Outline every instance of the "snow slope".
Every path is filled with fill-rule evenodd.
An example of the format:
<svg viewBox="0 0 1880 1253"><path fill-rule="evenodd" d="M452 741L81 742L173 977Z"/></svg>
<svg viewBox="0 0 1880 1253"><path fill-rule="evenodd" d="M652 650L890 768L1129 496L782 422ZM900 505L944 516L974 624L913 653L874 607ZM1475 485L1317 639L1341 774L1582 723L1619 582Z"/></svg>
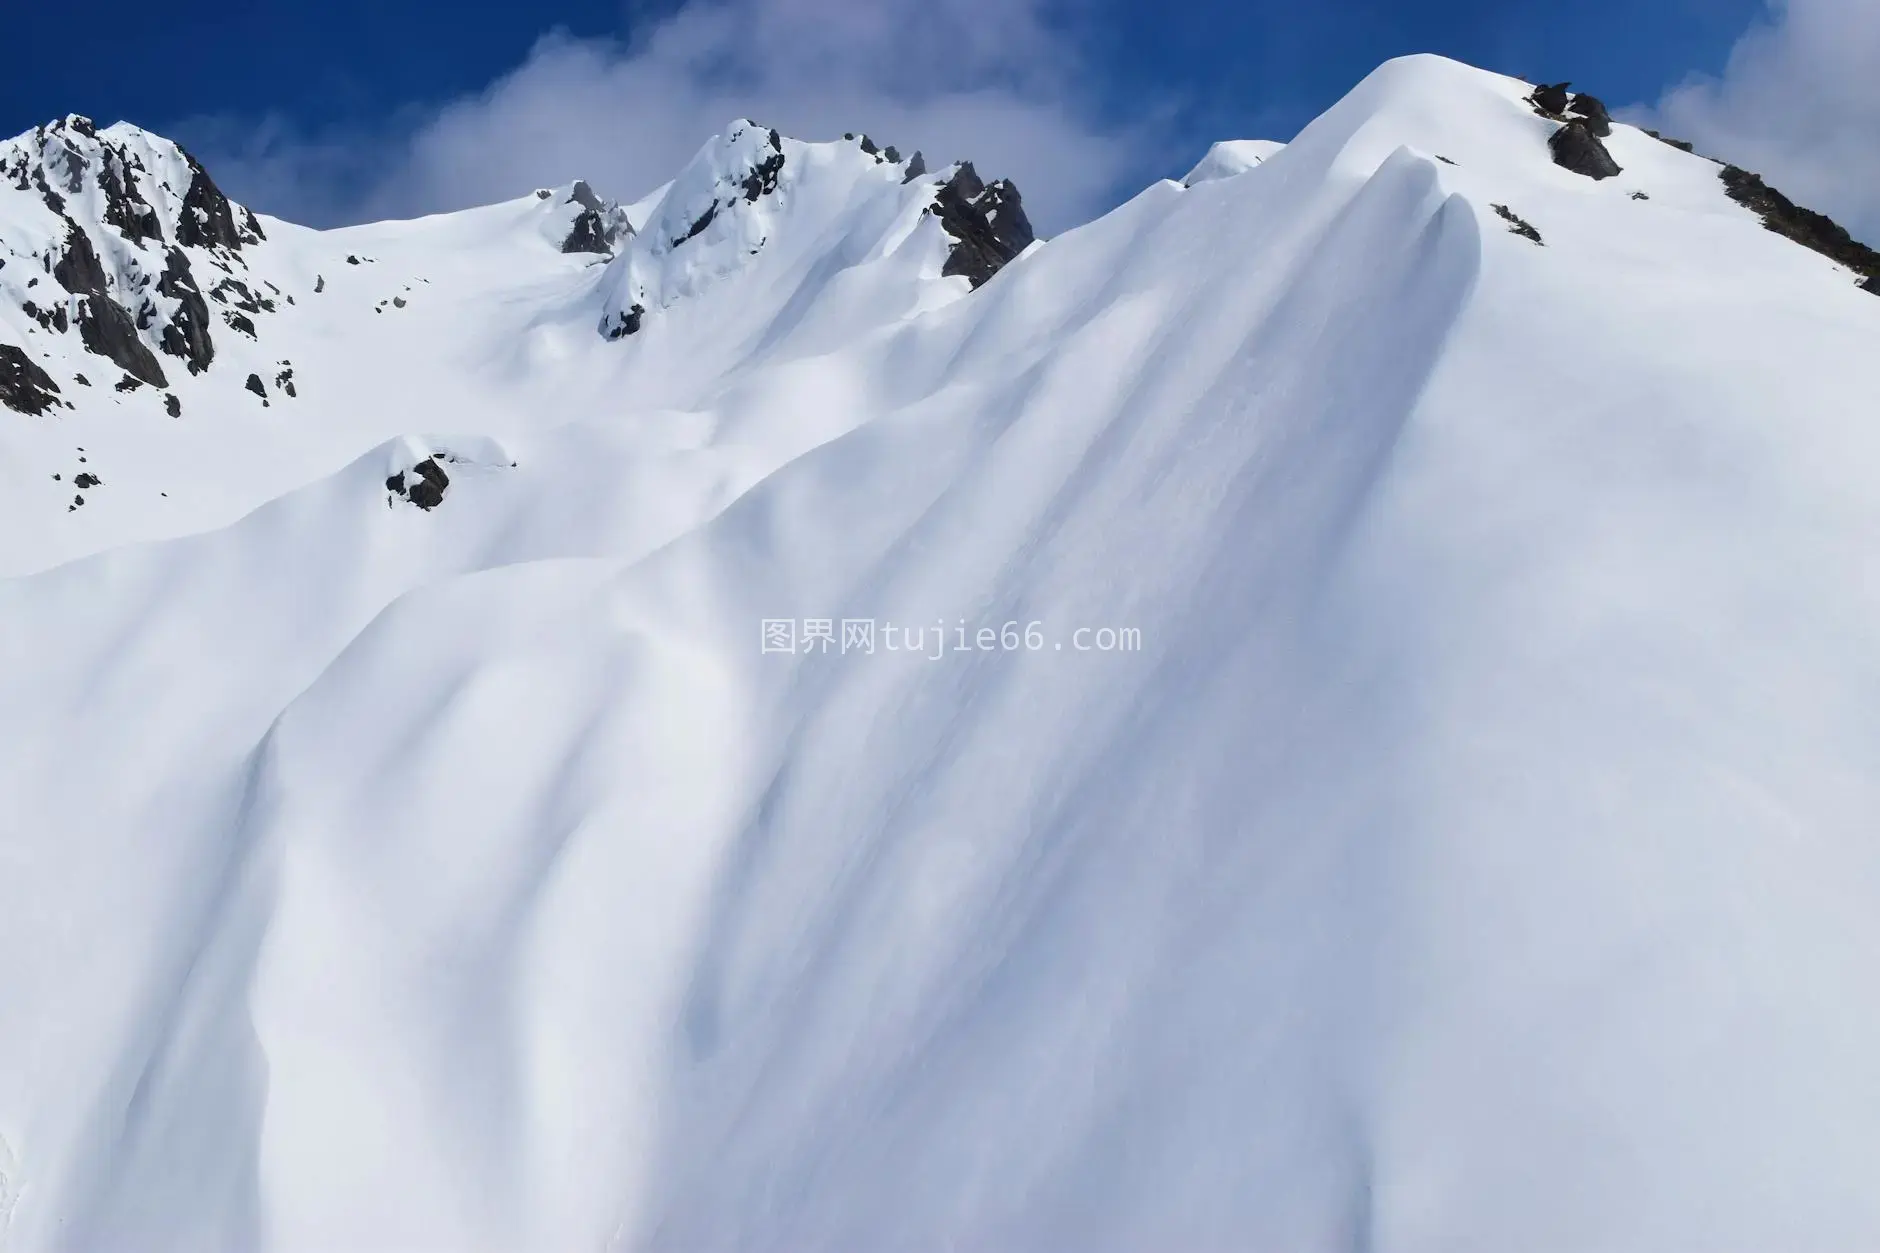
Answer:
<svg viewBox="0 0 1880 1253"><path fill-rule="evenodd" d="M328 279L291 351L336 399L286 434L286 400L196 435L101 408L60 413L57 430L122 441L120 476L222 456L201 485L253 465L182 525L149 507L89 539L21 542L1 604L0 866L0 1248L19 1249L1047 1248L1853 1250L1880 1244L1880 1010L1861 992L1880 947L1880 779L1880 501L1872 491L1880 303L1722 195L1713 165L1620 126L1608 143L1624 174L1599 183L1556 167L1524 84L1430 57L1388 63L1287 146L1238 176L1153 186L1105 218L1028 250L977 292L939 274L949 243L921 188L858 147L788 142L775 193L720 195L747 155L707 149L603 267L554 252L530 202L322 236L263 220L279 277ZM763 619L861 619L922 629L921 650L838 655L760 652ZM414 508L383 481L434 457L451 481L435 509ZM1037 648L927 652L1004 623L1036 624ZM1139 630L1140 650L1079 651L1086 627ZM666 227L721 204L689 259ZM614 341L595 332L636 302L652 314ZM8 466L37 448L8 413ZM409 282L407 309L358 316Z"/></svg>

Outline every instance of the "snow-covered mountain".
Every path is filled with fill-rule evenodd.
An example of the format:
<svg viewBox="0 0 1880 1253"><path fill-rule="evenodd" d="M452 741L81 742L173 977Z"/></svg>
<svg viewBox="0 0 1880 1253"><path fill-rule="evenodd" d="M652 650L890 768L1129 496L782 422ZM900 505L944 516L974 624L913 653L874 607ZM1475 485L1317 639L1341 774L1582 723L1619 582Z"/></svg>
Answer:
<svg viewBox="0 0 1880 1253"><path fill-rule="evenodd" d="M144 132L68 118L0 147L0 1021L0 1248L115 1250L1032 1248L1851 1250L1880 1245L1880 1008L1864 993L1880 946L1880 493L1880 304L1874 255L1754 178L1610 119L1593 100L1421 56L1387 64L1288 144L1234 143L1080 230L1034 242L1016 188L855 138L806 144L740 120L650 198L620 206L580 182L468 213L314 233L234 206L179 148Z"/></svg>

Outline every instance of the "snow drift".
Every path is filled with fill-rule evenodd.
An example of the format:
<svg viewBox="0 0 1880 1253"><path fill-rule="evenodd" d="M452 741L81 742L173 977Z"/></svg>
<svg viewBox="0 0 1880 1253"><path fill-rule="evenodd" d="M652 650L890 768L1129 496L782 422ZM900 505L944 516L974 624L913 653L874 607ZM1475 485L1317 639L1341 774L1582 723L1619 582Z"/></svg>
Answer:
<svg viewBox="0 0 1880 1253"><path fill-rule="evenodd" d="M1871 490L1880 305L1832 261L1762 228L1703 160L1622 125L1603 141L1623 174L1596 182L1555 164L1528 85L1431 57L1390 62L1284 148L1241 170L1154 186L1096 223L1020 251L983 287L944 272L958 236L931 210L959 169L911 175L856 142L814 146L734 125L617 235L611 260L560 252L542 223L566 196L319 235L267 220L251 261L299 298L277 327L307 385L296 418L232 387L166 426L110 400L6 420L10 467L81 445L108 482L200 494L186 518L139 494L81 539L44 527L14 544L0 615L0 1242L11 1249L661 1249L665 1248L1856 1249L1879 1242L1880 1012L1860 991L1880 947L1880 781L1880 501ZM765 652L765 620L914 626L923 648ZM449 480L430 506L388 484L428 462ZM1098 628L1139 632L1140 649L1080 649Z"/></svg>

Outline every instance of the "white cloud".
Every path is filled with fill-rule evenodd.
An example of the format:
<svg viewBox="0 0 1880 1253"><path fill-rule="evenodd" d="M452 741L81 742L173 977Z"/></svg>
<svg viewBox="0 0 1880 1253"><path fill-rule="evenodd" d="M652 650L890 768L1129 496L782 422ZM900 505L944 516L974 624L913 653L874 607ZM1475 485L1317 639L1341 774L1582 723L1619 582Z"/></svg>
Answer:
<svg viewBox="0 0 1880 1253"><path fill-rule="evenodd" d="M1648 124L1694 142L1699 150L1761 173L1798 203L1830 214L1871 243L1880 245L1880 3L1875 0L1771 0L1773 10L1739 40L1721 77L1691 79L1667 92L1649 113Z"/></svg>
<svg viewBox="0 0 1880 1253"><path fill-rule="evenodd" d="M628 43L546 35L520 67L473 95L396 120L380 135L295 136L278 126L195 125L191 137L230 192L280 216L322 223L420 214L515 197L533 188L584 177L606 194L632 199L673 175L705 139L734 117L749 116L800 138L825 139L853 130L928 156L931 166L969 157L986 177L1010 175L1019 183L1034 221L1046 232L1065 228L1106 207L1125 178L1141 176L1149 132L1102 126L1078 99L1079 66L1069 43L1042 20L1036 0L693 0Z"/></svg>

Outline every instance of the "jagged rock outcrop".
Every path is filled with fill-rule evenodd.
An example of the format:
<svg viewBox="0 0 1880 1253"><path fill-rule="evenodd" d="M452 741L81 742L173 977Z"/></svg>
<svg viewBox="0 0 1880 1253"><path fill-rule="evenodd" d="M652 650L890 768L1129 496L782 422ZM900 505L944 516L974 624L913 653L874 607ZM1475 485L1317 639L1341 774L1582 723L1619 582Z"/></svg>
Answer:
<svg viewBox="0 0 1880 1253"><path fill-rule="evenodd" d="M178 248L171 248L166 257L165 267L155 287L159 294L178 302L162 332L160 342L162 349L170 355L184 359L191 374L201 373L213 362L215 351L209 328L210 316L208 306L197 285L186 256Z"/></svg>
<svg viewBox="0 0 1880 1253"><path fill-rule="evenodd" d="M604 337L610 340L616 340L637 333L643 325L645 310L643 305L636 303L625 310L619 312L604 320L601 330Z"/></svg>
<svg viewBox="0 0 1880 1253"><path fill-rule="evenodd" d="M1560 115L1566 113L1569 103L1569 93L1570 81L1556 84L1537 86L1529 98L1538 110L1551 115Z"/></svg>
<svg viewBox="0 0 1880 1253"><path fill-rule="evenodd" d="M179 148L191 175L177 224L176 242L182 245L239 251L244 244L260 242L264 236L258 222L249 210L233 205L195 158Z"/></svg>
<svg viewBox="0 0 1880 1253"><path fill-rule="evenodd" d="M0 343L0 404L21 414L36 415L43 413L61 403L58 398L59 388L56 382L18 346Z"/></svg>
<svg viewBox="0 0 1880 1253"><path fill-rule="evenodd" d="M567 203L580 205L580 210L559 249L565 254L586 253L612 255L619 241L632 233L632 227L623 208L598 196L586 182L578 180L573 184Z"/></svg>
<svg viewBox="0 0 1880 1253"><path fill-rule="evenodd" d="M433 509L441 503L451 481L434 455L417 462L411 470L398 472L385 480L386 489L391 493L426 511Z"/></svg>
<svg viewBox="0 0 1880 1253"><path fill-rule="evenodd" d="M1588 129L1594 136L1603 139L1611 136L1612 120L1607 106L1598 98L1586 93L1577 93L1569 101L1567 111L1571 114L1583 119Z"/></svg>
<svg viewBox="0 0 1880 1253"><path fill-rule="evenodd" d="M64 247L52 269L53 278L77 299L74 321L86 350L105 357L139 380L157 386L167 386L167 380L155 356L139 337L139 328L129 313L109 295L107 276L86 232L68 219Z"/></svg>
<svg viewBox="0 0 1880 1253"><path fill-rule="evenodd" d="M952 247L942 271L944 275L965 277L976 290L1033 242L1036 236L1025 214L1017 186L1004 179L985 185L970 162L962 162L950 180L939 188L929 211L937 216L945 230L958 242Z"/></svg>
<svg viewBox="0 0 1880 1253"><path fill-rule="evenodd" d="M775 191L785 162L781 137L778 131L773 128L767 131L769 150L753 165L741 184L741 189L747 202L755 202L762 196Z"/></svg>
<svg viewBox="0 0 1880 1253"><path fill-rule="evenodd" d="M1555 163L1573 172L1598 180L1617 176L1623 171L1586 120L1576 119L1568 122L1555 132L1549 141Z"/></svg>

